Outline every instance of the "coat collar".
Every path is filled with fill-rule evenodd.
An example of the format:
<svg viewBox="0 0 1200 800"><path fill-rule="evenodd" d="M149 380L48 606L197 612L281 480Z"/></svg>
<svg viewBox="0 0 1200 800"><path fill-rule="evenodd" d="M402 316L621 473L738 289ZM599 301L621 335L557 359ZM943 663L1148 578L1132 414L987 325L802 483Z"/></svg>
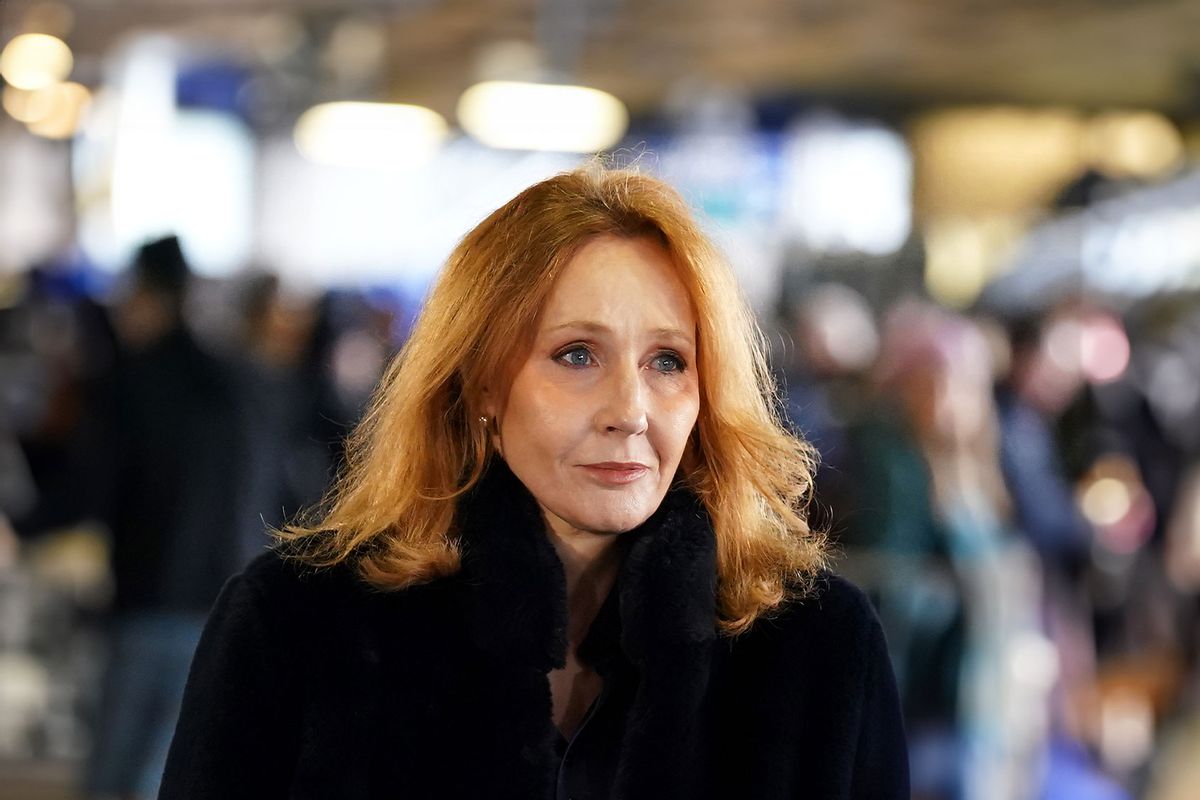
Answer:
<svg viewBox="0 0 1200 800"><path fill-rule="evenodd" d="M545 523L536 500L501 459L495 458L477 485L460 501L456 523L463 554L460 579L472 638L483 648L511 658L524 654L533 666L545 671L565 665L567 618L565 579L561 564L545 530ZM672 488L657 511L644 524L625 534L627 550L613 591L581 647L580 655L600 669L609 658L620 655L642 671L660 666L668 669L672 657L712 643L716 637L716 547L712 527L701 502L686 489Z"/></svg>

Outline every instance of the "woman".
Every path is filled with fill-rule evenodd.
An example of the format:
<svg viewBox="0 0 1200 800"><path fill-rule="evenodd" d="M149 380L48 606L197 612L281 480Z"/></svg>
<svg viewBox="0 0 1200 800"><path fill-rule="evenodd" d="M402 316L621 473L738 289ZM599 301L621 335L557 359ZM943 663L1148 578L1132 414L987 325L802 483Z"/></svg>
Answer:
<svg viewBox="0 0 1200 800"><path fill-rule="evenodd" d="M401 356L392 365L350 446L348 467L314 524L283 532L281 545L227 585L199 646L161 797L421 798L907 797L906 757L895 690L880 628L863 594L823 569L823 544L805 525L800 507L811 476L810 450L785 432L775 415L756 329L734 281L676 193L657 180L630 172L584 169L551 178L524 191L470 232L453 252Z"/></svg>

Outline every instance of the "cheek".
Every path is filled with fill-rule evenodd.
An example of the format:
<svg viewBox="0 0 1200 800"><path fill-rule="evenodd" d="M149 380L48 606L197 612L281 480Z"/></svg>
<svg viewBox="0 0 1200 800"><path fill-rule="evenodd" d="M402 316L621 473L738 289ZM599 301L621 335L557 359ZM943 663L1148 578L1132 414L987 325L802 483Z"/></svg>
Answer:
<svg viewBox="0 0 1200 800"><path fill-rule="evenodd" d="M669 400L660 410L657 428L659 433L657 447L661 458L677 462L682 454L688 439L697 422L699 405L697 392L688 392Z"/></svg>
<svg viewBox="0 0 1200 800"><path fill-rule="evenodd" d="M586 432L587 427L583 412L576 403L547 387L524 386L512 393L500 427L505 451L530 453L546 459L564 455Z"/></svg>

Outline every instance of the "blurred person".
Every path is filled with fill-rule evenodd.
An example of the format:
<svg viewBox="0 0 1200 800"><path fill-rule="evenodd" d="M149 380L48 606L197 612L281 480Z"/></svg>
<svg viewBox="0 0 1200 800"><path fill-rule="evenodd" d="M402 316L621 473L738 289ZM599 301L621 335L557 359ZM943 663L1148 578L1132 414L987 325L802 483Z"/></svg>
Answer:
<svg viewBox="0 0 1200 800"><path fill-rule="evenodd" d="M139 249L130 272L130 286L115 308L114 323L122 346L111 391L92 410L108 423L101 450L110 462L105 470L87 478L103 486L99 516L107 522L112 538L112 565L115 585L110 656L95 737L85 777L85 790L90 797L155 797L190 662L206 614L224 582L237 568L236 515L244 454L229 366L201 348L183 323L190 270L177 239L172 236L147 243Z"/></svg>
<svg viewBox="0 0 1200 800"><path fill-rule="evenodd" d="M810 442L820 454L813 502L809 507L810 523L837 536L853 530L851 516L859 504L855 496L856 455L849 432L867 409L863 382L878 352L878 334L872 312L862 296L845 285L829 283L808 288L797 302L785 303L779 316L791 343L783 363L785 413L795 432Z"/></svg>
<svg viewBox="0 0 1200 800"><path fill-rule="evenodd" d="M811 449L785 429L771 406L770 380L750 313L734 281L676 192L649 176L592 167L560 175L530 187L470 231L452 254L410 337L351 440L348 467L330 500L310 522L281 532L279 549L258 559L222 593L197 652L161 793L162 798L295 797L795 797L900 798L909 796L904 736L883 634L865 596L825 568L823 542L805 523L802 504L811 480Z"/></svg>
<svg viewBox="0 0 1200 800"><path fill-rule="evenodd" d="M38 536L76 523L95 504L87 486L80 487L79 475L96 472L96 448L86 446L92 437L86 399L111 379L116 346L115 335L105 310L88 292L87 264L63 256L34 266L24 277L19 301L0 311L0 356L4 363L6 380L0 389L0 430L11 435L16 448L0 456L0 508L11 517L14 527L23 538Z"/></svg>
<svg viewBox="0 0 1200 800"><path fill-rule="evenodd" d="M88 733L85 718L97 673L93 647L97 612L105 607L109 589L106 533L86 512L93 507L94 485L86 480L105 467L99 452L87 445L90 432L86 398L110 377L115 345L104 309L90 297L94 275L77 253L67 250L13 278L9 303L0 308L0 519L0 608L0 636L5 658L19 667L0 696L0 748L8 755L75 758L86 748Z"/></svg>
<svg viewBox="0 0 1200 800"><path fill-rule="evenodd" d="M1053 424L1083 388L1083 376L1077 363L1073 366L1057 356L1046 332L1053 329L1053 318L1045 328L1041 319L1036 317L1014 320L1008 326L1010 362L1007 373L998 384L996 394L1001 432L1000 443L1001 466L1022 530L1048 566L1073 574L1077 572L1090 547L1091 531L1075 503L1073 486L1069 482L1055 435Z"/></svg>
<svg viewBox="0 0 1200 800"><path fill-rule="evenodd" d="M1010 505L997 457L997 423L993 404L990 350L981 332L967 319L915 301L902 301L887 314L873 380L880 403L879 415L855 432L862 455L863 505L858 540L879 562L873 573L880 611L896 663L911 743L914 796L925 798L1028 798L1040 788L1046 693L1054 664L1040 633L1037 612L1038 583L1036 559L1009 530Z"/></svg>
<svg viewBox="0 0 1200 800"><path fill-rule="evenodd" d="M300 378L312 403L308 439L324 446L329 478L338 473L344 466L345 440L361 416L390 356L394 355L397 346L389 314L371 306L361 293L333 289L319 296L313 310L312 328L299 364Z"/></svg>
<svg viewBox="0 0 1200 800"><path fill-rule="evenodd" d="M1000 427L1000 463L1013 506L1017 529L1039 554L1043 570L1044 615L1048 629L1058 645L1061 684L1070 696L1094 678L1095 645L1091 632L1091 619L1082 585L1091 555L1092 529L1077 505L1075 485L1068 479L1053 427L1057 419L1085 386L1080 364L1055 351L1062 348L1060 318L1054 314L1044 317L1035 314L1008 322L1009 367L995 388ZM1075 730L1079 721L1064 718L1069 712L1062 697L1056 704L1057 721Z"/></svg>
<svg viewBox="0 0 1200 800"><path fill-rule="evenodd" d="M1055 360L1079 376L1074 381L1081 388L1057 419L1059 439L1077 500L1092 529L1088 559L1076 593L1089 607L1095 683L1081 692L1075 708L1082 730L1110 770L1137 791L1146 778L1158 725L1178 701L1182 677L1193 657L1195 609L1193 599L1167 576L1171 573L1170 531L1173 511L1184 497L1180 490L1187 460L1187 439L1178 440L1170 434L1172 402L1162 405L1164 386L1174 402L1185 399L1188 377L1163 357L1163 344L1172 338L1159 302L1152 301L1142 313L1143 326L1136 326L1137 306L1122 314L1087 298L1056 309L1047 328L1047 340L1053 340ZM1110 721L1116 714L1130 717L1129 731L1142 731L1137 736L1121 735ZM1079 658L1062 664L1066 681L1091 670L1078 670Z"/></svg>
<svg viewBox="0 0 1200 800"><path fill-rule="evenodd" d="M1083 743L1096 741L1082 700L1094 690L1096 679L1096 644L1092 628L1092 609L1088 593L1094 532L1078 506L1075 486L1068 478L1054 429L1057 419L1085 388L1085 377L1078 356L1078 334L1070 328L1071 312L1054 312L1015 318L1007 324L1010 357L1007 372L997 384L996 396L1000 425L1000 463L1013 505L1016 528L1039 554L1042 571L1042 617L1045 630L1055 646L1059 668L1051 708L1054 743L1050 751L1052 779L1063 783L1074 781L1100 786L1106 784Z"/></svg>
<svg viewBox="0 0 1200 800"><path fill-rule="evenodd" d="M241 298L243 327L238 343L236 387L247 444L241 497L243 508L240 518L239 570L270 545L267 529L282 526L303 508L318 502L333 474L333 451L341 445L341 436L331 430L321 403L326 382L321 371L312 367L307 360L312 347L316 314L312 301L288 292L274 274L258 273L246 278L237 289Z"/></svg>

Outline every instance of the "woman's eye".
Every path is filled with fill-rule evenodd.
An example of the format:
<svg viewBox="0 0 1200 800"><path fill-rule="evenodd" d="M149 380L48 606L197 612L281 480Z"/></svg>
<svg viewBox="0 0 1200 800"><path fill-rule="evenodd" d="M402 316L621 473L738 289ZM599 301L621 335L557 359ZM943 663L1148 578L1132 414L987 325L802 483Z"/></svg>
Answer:
<svg viewBox="0 0 1200 800"><path fill-rule="evenodd" d="M652 362L653 368L660 372L671 373L682 372L685 366L681 358L675 354L671 353L665 353L655 356Z"/></svg>
<svg viewBox="0 0 1200 800"><path fill-rule="evenodd" d="M571 348L561 352L556 356L556 360L568 366L577 367L588 366L592 364L593 360L590 352L583 346Z"/></svg>

